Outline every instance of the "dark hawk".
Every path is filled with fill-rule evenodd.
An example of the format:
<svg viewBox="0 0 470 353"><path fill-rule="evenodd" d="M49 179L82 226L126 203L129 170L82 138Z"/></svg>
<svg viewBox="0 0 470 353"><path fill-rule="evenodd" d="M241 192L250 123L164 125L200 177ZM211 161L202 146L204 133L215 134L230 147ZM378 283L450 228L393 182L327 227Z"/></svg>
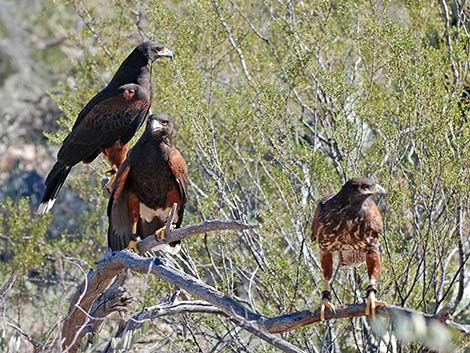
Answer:
<svg viewBox="0 0 470 353"><path fill-rule="evenodd" d="M138 45L123 62L108 85L90 100L79 114L70 132L63 142L57 156L57 161L50 172L46 179L46 188L37 211L38 214L46 214L52 207L56 198L72 167L80 162L91 163L102 151L106 156L115 172L127 155L127 145L143 122L150 109L152 99L151 78L151 64L160 57L172 57L172 52L160 44L152 41L148 41Z"/></svg>
<svg viewBox="0 0 470 353"><path fill-rule="evenodd" d="M383 219L377 206L371 196L377 194L385 194L385 190L378 184L366 178L353 178L346 182L338 193L324 198L318 205L313 215L312 222L312 240L319 241L321 265L325 281L324 289L322 293L321 317L323 321L325 307L334 312L334 307L331 303L330 284L333 272L333 252L339 252L340 265L345 267L358 265L365 261L368 269L369 285L367 289L368 295L366 307L366 315L371 315L375 318L375 306L386 306L385 302L376 300L376 283L381 271L381 258L378 235L383 232Z"/></svg>
<svg viewBox="0 0 470 353"><path fill-rule="evenodd" d="M109 227L108 232L108 246L113 251L127 249L138 252L136 245L137 239L153 234L162 239L164 238L165 225L173 204L177 203L177 215L175 219L175 227L179 228L182 222L185 206L187 201L188 167L180 151L172 144L173 124L168 115L161 114L153 114L148 117L145 131L136 144L129 152L128 156L117 172L113 190L108 206ZM159 247L173 254L177 253L180 248L180 241Z"/></svg>

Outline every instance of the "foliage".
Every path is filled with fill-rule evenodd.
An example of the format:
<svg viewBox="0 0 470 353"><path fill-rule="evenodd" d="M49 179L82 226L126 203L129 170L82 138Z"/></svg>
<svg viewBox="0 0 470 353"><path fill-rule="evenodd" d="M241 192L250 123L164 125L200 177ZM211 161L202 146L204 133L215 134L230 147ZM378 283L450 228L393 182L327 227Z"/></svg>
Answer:
<svg viewBox="0 0 470 353"><path fill-rule="evenodd" d="M466 21L450 27L451 52L439 2L364 1L262 2L220 0L189 2L136 1L131 8L121 0L109 2L83 0L59 8L60 13L86 24L77 32L71 27L67 47L83 50L83 57L74 63L69 79L58 84L53 97L65 115L58 123L64 130L46 135L55 143L60 143L83 105L109 78L129 51L148 36L174 49L175 61L155 63L153 76L154 96L152 111L165 111L176 119L176 143L190 164L191 193L184 224L211 218L227 218L262 223L261 231L237 234L225 233L189 240L175 265L243 301L264 315L277 315L316 306L320 301L318 245L310 241L309 219L318 200L337 189L351 176L366 176L377 180L389 191L386 200L379 200L387 223L382 242L384 267L379 286L380 299L432 314L448 304L456 310L456 320L469 323L464 309L469 296L456 302L459 280L456 275L462 260L458 253L459 241L468 230L470 132L466 102L462 102L462 93L468 82L468 38ZM6 202L2 209L5 242L14 256L2 265L5 282L14 268L21 271L40 267L43 254L54 254L51 266L61 271L54 276L55 294L39 295L34 301L42 304L56 302L55 296L71 292L81 275L77 265L84 271L104 252L106 228L105 205L96 182L107 167L101 159L75 173L72 187L90 204L85 212L68 210L73 227L61 227L59 240L46 232L50 220L31 217L25 202ZM268 352L273 350L222 318L196 315L176 317L154 325L135 340L135 347L146 347L145 337L166 351L229 351ZM364 319L314 325L286 334L284 338L308 351L376 351L381 342ZM368 282L365 265L353 270L337 270L334 279L334 302L361 302ZM164 300L175 290L164 283L137 278L132 286L138 305L150 305ZM55 327L55 315L45 319L40 328L27 324L24 312L16 320L37 336ZM421 343L400 343L402 351L419 348ZM14 291L30 281L31 277L16 281ZM455 339L454 343L463 351L468 343ZM468 239L462 243L468 255ZM65 303L57 308L65 313Z"/></svg>

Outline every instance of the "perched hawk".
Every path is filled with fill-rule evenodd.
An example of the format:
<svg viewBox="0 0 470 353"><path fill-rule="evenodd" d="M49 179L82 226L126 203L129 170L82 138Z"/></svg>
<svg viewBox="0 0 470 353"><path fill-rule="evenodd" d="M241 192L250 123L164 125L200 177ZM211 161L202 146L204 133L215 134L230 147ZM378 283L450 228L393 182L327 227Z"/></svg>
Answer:
<svg viewBox="0 0 470 353"><path fill-rule="evenodd" d="M174 203L178 203L175 228L180 228L187 199L188 171L187 165L181 153L172 143L173 123L166 114L151 114L147 120L146 129L134 147L130 150L127 158L118 170L112 194L108 206L109 227L108 232L108 244L112 251L127 249L131 249L138 252L136 246L137 237L143 238L151 234L163 238L167 218ZM174 242L160 247L175 255L180 249L180 242Z"/></svg>
<svg viewBox="0 0 470 353"><path fill-rule="evenodd" d="M162 45L152 41L147 41L136 47L123 62L108 85L88 102L84 108L79 114L69 134L65 139L58 153L56 162L46 179L46 188L37 211L38 214L46 214L53 206L56 198L72 167L80 162L90 163L102 152L106 155L110 162L112 170L116 170L126 157L128 143L143 122L150 108L152 99L151 84L151 64L159 57L172 57L172 53Z"/></svg>
<svg viewBox="0 0 470 353"><path fill-rule="evenodd" d="M375 319L375 306L386 306L385 302L379 301L375 299L376 283L381 271L381 258L378 235L383 231L383 221L377 205L370 196L377 194L385 194L385 190L378 184L368 179L362 178L353 178L346 182L338 193L324 198L318 205L314 213L312 221L312 240L319 241L321 264L325 281L325 286L322 294L321 317L323 321L325 306L334 312L334 307L331 303L330 285L333 271L333 252L339 252L340 266L354 266L366 261L369 279L368 294L366 309L366 315L371 315Z"/></svg>

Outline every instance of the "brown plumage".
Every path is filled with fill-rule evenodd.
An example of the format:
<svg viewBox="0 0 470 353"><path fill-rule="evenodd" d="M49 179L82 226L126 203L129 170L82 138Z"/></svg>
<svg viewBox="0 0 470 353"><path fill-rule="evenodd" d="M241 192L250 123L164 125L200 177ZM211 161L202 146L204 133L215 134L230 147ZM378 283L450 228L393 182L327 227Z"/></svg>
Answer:
<svg viewBox="0 0 470 353"><path fill-rule="evenodd" d="M46 179L46 189L37 212L39 214L44 214L52 208L56 198L72 167L80 162L91 163L102 151L108 157L113 168L117 168L125 158L127 151L127 144L143 122L150 108L152 99L151 84L151 64L158 58L163 56L172 57L172 53L161 44L151 41L147 41L136 47L123 62L108 85L88 102L75 121L71 131L65 139L58 153L56 162Z"/></svg>
<svg viewBox="0 0 470 353"><path fill-rule="evenodd" d="M376 291L375 284L380 274L381 268L381 259L378 236L383 230L383 219L375 202L370 196L380 193L385 193L384 189L376 183L366 178L353 178L346 182L337 194L326 197L318 204L312 219L312 239L319 241L321 265L326 282L325 289L322 294L323 303L321 309L323 314L325 306L334 311L333 305L329 302L331 298L329 291L333 270L333 252L339 252L340 266L354 266L366 261L370 283L368 290L369 294L368 304L372 307L372 315L375 316L375 305L379 305L383 302L376 301L370 305L369 301L375 301L375 296L372 300L370 294Z"/></svg>
<svg viewBox="0 0 470 353"><path fill-rule="evenodd" d="M108 206L109 227L108 232L108 244L111 250L121 250L127 248L136 250L135 243L138 237L142 238L157 232L160 237L162 234L161 229L165 224L173 203L178 203L175 227L179 228L183 219L183 215L187 199L188 171L187 165L181 153L172 144L173 125L171 119L163 114L151 114L148 119L145 131L134 147L130 151L127 158L118 170L114 187ZM180 249L179 242L160 247L172 253L176 253Z"/></svg>

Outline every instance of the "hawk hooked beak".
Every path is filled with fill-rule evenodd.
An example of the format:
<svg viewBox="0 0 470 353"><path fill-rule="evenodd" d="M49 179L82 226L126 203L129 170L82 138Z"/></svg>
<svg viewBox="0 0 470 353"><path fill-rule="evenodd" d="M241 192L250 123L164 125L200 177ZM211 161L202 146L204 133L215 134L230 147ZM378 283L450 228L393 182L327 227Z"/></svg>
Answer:
<svg viewBox="0 0 470 353"><path fill-rule="evenodd" d="M150 125L151 131L158 131L162 129L163 129L164 126L161 124L159 120L155 119L151 119L150 121Z"/></svg>
<svg viewBox="0 0 470 353"><path fill-rule="evenodd" d="M171 60L173 59L173 55L172 51L166 48L163 48L158 51L157 52L157 56L160 57L167 57L171 59Z"/></svg>
<svg viewBox="0 0 470 353"><path fill-rule="evenodd" d="M371 189L371 194L379 194L386 195L386 191L381 185L377 184L375 184Z"/></svg>

